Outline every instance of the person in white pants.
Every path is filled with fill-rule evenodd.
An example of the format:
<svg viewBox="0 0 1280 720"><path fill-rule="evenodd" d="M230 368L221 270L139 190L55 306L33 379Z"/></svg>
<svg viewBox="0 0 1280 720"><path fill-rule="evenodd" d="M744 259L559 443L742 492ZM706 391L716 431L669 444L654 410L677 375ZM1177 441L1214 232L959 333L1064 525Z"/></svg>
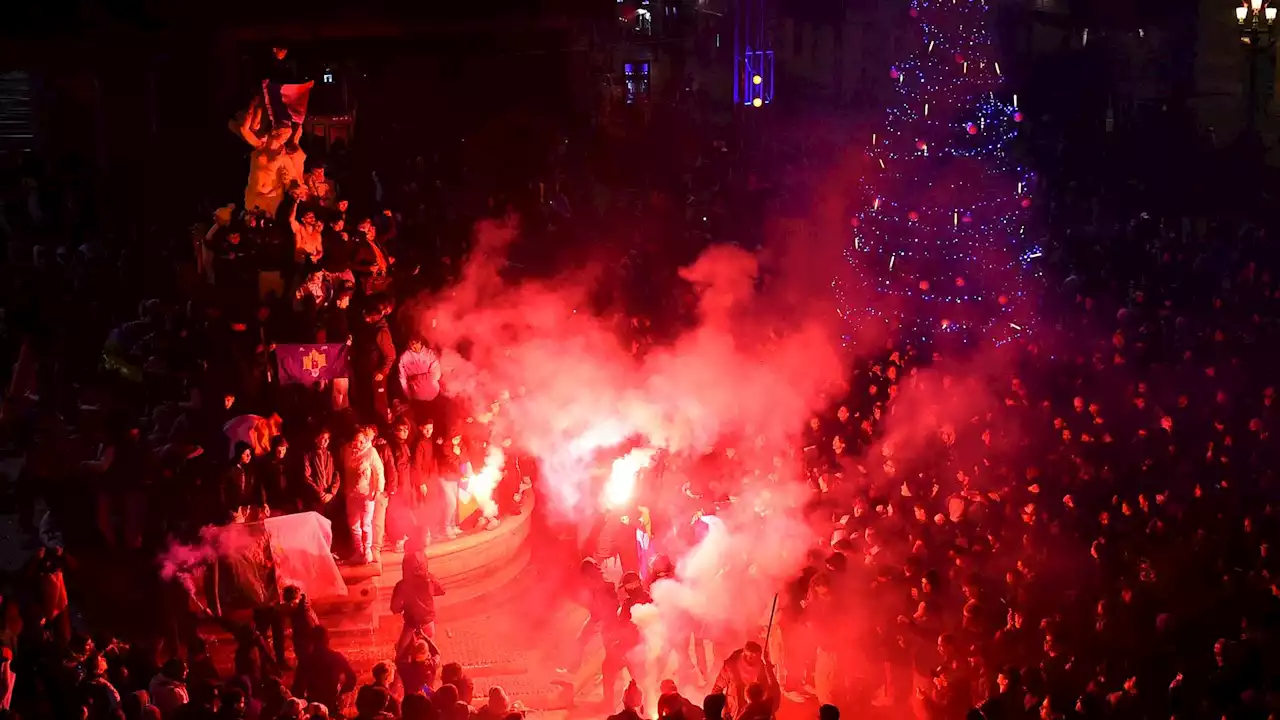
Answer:
<svg viewBox="0 0 1280 720"><path fill-rule="evenodd" d="M373 426L362 426L343 452L343 482L354 550L352 562L372 563L374 559L374 520L376 499L385 492L385 477L383 464L372 443L377 429Z"/></svg>

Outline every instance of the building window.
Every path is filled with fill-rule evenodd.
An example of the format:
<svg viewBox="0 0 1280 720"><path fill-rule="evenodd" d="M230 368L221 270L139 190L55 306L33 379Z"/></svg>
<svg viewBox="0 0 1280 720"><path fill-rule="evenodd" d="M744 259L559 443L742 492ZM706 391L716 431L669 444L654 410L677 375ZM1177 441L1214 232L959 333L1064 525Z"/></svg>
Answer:
<svg viewBox="0 0 1280 720"><path fill-rule="evenodd" d="M626 103L631 104L649 99L650 62L624 63L624 79L626 94Z"/></svg>

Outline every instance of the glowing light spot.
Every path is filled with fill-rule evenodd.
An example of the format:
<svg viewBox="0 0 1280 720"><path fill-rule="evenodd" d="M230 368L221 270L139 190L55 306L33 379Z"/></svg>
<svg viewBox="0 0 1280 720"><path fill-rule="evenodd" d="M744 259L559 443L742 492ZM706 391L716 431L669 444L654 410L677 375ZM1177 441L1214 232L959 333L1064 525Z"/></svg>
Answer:
<svg viewBox="0 0 1280 720"><path fill-rule="evenodd" d="M647 448L638 448L613 461L609 477L604 488L604 501L607 507L617 509L625 506L634 498L639 471L651 465L655 450Z"/></svg>

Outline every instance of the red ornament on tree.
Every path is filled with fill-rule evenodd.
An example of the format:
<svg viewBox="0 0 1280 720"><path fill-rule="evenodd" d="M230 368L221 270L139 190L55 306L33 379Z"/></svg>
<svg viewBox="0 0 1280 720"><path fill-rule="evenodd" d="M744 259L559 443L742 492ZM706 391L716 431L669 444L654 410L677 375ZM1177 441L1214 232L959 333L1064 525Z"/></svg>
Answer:
<svg viewBox="0 0 1280 720"><path fill-rule="evenodd" d="M930 283L926 280L922 280L919 284L919 289L922 291L928 291L930 288Z"/></svg>
<svg viewBox="0 0 1280 720"><path fill-rule="evenodd" d="M973 219L971 215L964 215L966 216L962 216L961 221L963 223L971 223Z"/></svg>
<svg viewBox="0 0 1280 720"><path fill-rule="evenodd" d="M908 220L913 222L919 219L919 213L913 210L908 212L907 215Z"/></svg>
<svg viewBox="0 0 1280 720"><path fill-rule="evenodd" d="M956 53L954 57L954 58L957 63L961 63L965 62L965 59L963 55L959 53Z"/></svg>
<svg viewBox="0 0 1280 720"><path fill-rule="evenodd" d="M890 72L891 79L898 79L900 74L896 68L892 68Z"/></svg>
<svg viewBox="0 0 1280 720"><path fill-rule="evenodd" d="M850 220L850 225L853 227L860 227L860 220L856 217L852 217Z"/></svg>
<svg viewBox="0 0 1280 720"><path fill-rule="evenodd" d="M963 277L957 277L955 280L956 287L965 287L965 281Z"/></svg>
<svg viewBox="0 0 1280 720"><path fill-rule="evenodd" d="M1008 304L1009 300L1008 296L1003 294L998 297L999 304L1003 306Z"/></svg>
<svg viewBox="0 0 1280 720"><path fill-rule="evenodd" d="M977 126L973 123L968 123L966 127L968 134L972 135L976 135L978 131Z"/></svg>
<svg viewBox="0 0 1280 720"><path fill-rule="evenodd" d="M917 150L923 151L927 148L927 144L924 140L919 140L916 144Z"/></svg>
<svg viewBox="0 0 1280 720"><path fill-rule="evenodd" d="M1013 116L1014 121L1019 123L1023 121L1024 117L1022 112L1018 111Z"/></svg>
<svg viewBox="0 0 1280 720"><path fill-rule="evenodd" d="M1023 198L1021 202L1021 207L1025 208L1029 208L1031 205L1031 198Z"/></svg>

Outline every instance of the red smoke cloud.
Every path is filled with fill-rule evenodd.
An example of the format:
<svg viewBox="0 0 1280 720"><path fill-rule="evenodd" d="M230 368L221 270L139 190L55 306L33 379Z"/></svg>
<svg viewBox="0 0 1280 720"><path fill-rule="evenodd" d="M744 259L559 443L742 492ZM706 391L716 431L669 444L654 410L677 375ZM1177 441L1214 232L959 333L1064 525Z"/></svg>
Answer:
<svg viewBox="0 0 1280 720"><path fill-rule="evenodd" d="M664 477L673 486L695 471L693 461L719 446L734 445L742 462L736 504L719 514L714 531L676 561L680 582L655 586L655 604L636 615L651 649L692 620L731 632L749 633L767 620L773 593L800 569L814 538L800 508L807 496L794 447L806 419L825 402L824 391L843 384L848 367L830 292L832 263L813 264L819 248L775 245L764 274L759 256L732 245L712 245L678 275L693 287L698 302L696 323L677 338L635 357L615 332L612 319L592 315L587 300L599 275L590 269L545 280L505 282L498 274L515 233L514 223L486 222L476 227L476 247L457 284L433 295L419 297L406 308L418 331L442 349L446 393L479 409L500 405L490 421L495 442L506 440L539 458L541 474L540 496L560 518L573 522L599 512L606 500L593 480L610 472L596 453L636 439L644 449L663 449L683 465ZM647 497L670 497L678 488L647 488ZM650 668L649 697L662 668Z"/></svg>
<svg viewBox="0 0 1280 720"><path fill-rule="evenodd" d="M491 420L495 437L509 440L540 458L544 480L542 492L558 512L570 518L596 510L596 498L587 496L587 476L595 451L638 436L649 446L686 454L709 451L722 438L745 438L762 451L782 453L820 400L824 387L843 380L845 369L832 313L820 320L798 313L794 295L781 302L760 289L757 256L731 245L714 245L679 273L697 291L699 323L670 344L654 348L641 358L634 357L615 334L611 320L591 314L587 300L594 276L588 271L545 280L505 283L498 274L515 231L512 223L486 222L477 226L477 246L458 283L435 295L418 298L407 310L422 334L441 347L447 393L480 411L500 402L500 409Z"/></svg>

